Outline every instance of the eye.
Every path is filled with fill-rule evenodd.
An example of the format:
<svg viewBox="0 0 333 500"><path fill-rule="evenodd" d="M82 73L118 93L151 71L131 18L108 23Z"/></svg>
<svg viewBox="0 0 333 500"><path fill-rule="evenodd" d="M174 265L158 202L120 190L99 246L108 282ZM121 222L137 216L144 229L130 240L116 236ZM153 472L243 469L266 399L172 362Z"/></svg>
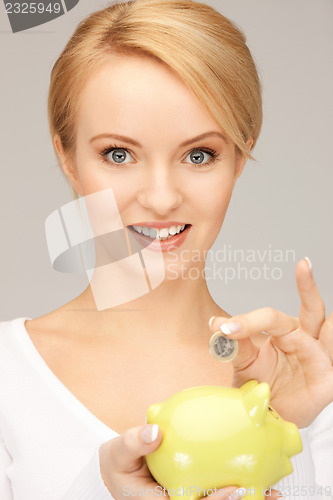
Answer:
<svg viewBox="0 0 333 500"><path fill-rule="evenodd" d="M208 165L214 162L219 156L220 155L215 152L217 151L207 148L196 148L198 149L194 149L186 156L185 161L189 158L189 162L192 162L193 164L200 165Z"/></svg>
<svg viewBox="0 0 333 500"><path fill-rule="evenodd" d="M112 146L113 147L108 147L101 151L100 154L103 158L103 161L112 162L110 163L118 164L129 163L132 161L134 161L127 148ZM128 157L129 155L130 159L129 161Z"/></svg>

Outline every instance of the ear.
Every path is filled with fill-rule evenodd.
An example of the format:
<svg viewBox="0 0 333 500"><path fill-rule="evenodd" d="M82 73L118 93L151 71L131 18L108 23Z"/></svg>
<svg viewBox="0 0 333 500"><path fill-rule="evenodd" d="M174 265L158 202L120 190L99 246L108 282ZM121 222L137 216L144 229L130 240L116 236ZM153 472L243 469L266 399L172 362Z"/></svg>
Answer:
<svg viewBox="0 0 333 500"><path fill-rule="evenodd" d="M234 183L235 184L237 180L243 171L245 164L247 160L246 156L238 152L236 152L235 166ZM249 150L251 150L253 143L253 139L251 138L247 140L246 144Z"/></svg>
<svg viewBox="0 0 333 500"><path fill-rule="evenodd" d="M71 183L74 190L81 195L80 190L80 185L79 180L75 166L72 158L68 155L64 151L60 136L56 134L53 139L54 146L59 157L62 169L68 179Z"/></svg>

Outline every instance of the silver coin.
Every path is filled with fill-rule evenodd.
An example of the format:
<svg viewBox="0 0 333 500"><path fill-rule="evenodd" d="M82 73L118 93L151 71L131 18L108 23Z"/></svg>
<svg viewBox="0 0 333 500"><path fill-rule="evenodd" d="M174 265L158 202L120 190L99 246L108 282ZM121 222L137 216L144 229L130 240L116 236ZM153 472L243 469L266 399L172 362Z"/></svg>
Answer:
<svg viewBox="0 0 333 500"><path fill-rule="evenodd" d="M233 360L237 356L238 352L238 341L233 339L227 338L220 333L222 332L216 331L212 336L209 341L209 349L210 353L213 357L219 361L226 362Z"/></svg>

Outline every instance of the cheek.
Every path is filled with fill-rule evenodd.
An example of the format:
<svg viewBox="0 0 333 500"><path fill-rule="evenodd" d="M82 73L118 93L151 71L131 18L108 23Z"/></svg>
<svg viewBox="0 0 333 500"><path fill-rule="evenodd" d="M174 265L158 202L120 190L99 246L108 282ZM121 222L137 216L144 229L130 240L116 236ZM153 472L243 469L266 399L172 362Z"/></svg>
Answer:
<svg viewBox="0 0 333 500"><path fill-rule="evenodd" d="M200 228L200 233L206 249L211 248L219 234L228 209L233 189L233 176L223 175L225 176L215 176L215 179L208 183L204 182L201 189L201 198L199 198L201 205L201 211L200 215L201 219Z"/></svg>
<svg viewBox="0 0 333 500"><path fill-rule="evenodd" d="M220 189L213 193L212 193L209 205L210 212L213 216L215 214L216 223L219 224L224 217L229 205L232 193L232 184L229 186L224 186Z"/></svg>
<svg viewBox="0 0 333 500"><path fill-rule="evenodd" d="M102 234L109 231L112 226L114 230L122 227L122 223L121 218L126 209L135 198L135 193L133 187L136 183L130 183L121 176L115 175L111 176L107 169L100 166L96 166L92 161L90 165L87 161L85 165L81 165L79 172L79 180L80 196L87 197L85 201L89 214L89 219L95 235Z"/></svg>
<svg viewBox="0 0 333 500"><path fill-rule="evenodd" d="M99 169L98 169L93 165L87 165L81 166L79 170L79 183L81 188L81 192L82 196L85 196L101 190L111 188L113 183L110 180L110 176L107 175Z"/></svg>
<svg viewBox="0 0 333 500"><path fill-rule="evenodd" d="M116 172L109 169L107 164L100 157L96 158L98 153L93 154L87 150L86 155L82 147L81 153L77 155L76 160L78 179L78 186L81 196L86 196L90 194L109 189L112 189L117 202L122 205L128 201L129 197L133 196L134 187L138 184L133 179L133 174L126 175L122 172Z"/></svg>
<svg viewBox="0 0 333 500"><path fill-rule="evenodd" d="M104 166L102 159L98 154L98 153L87 148L78 139L77 146L77 150L75 160L78 182L78 188L80 191L81 196L86 196L95 192L112 187L110 180L107 170Z"/></svg>
<svg viewBox="0 0 333 500"><path fill-rule="evenodd" d="M212 225L216 225L222 223L223 219L228 207L231 197L233 189L233 177L227 172L222 174L218 173L214 175L201 176L203 177L196 184L195 194L193 191L193 199L196 199L201 208L200 212L204 217L212 221Z"/></svg>

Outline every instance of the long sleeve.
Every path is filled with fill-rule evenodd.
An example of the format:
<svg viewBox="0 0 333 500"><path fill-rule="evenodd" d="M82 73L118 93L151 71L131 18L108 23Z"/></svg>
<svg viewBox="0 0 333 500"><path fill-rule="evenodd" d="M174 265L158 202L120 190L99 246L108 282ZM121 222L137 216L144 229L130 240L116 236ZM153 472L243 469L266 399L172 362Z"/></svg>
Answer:
<svg viewBox="0 0 333 500"><path fill-rule="evenodd" d="M99 444L88 463L84 467L80 473L76 478L62 500L109 500L114 499L104 483L100 470L99 451L101 444Z"/></svg>
<svg viewBox="0 0 333 500"><path fill-rule="evenodd" d="M12 462L11 458L7 450L1 434L0 435L0 500L13 500L13 495L10 481L6 473L6 469Z"/></svg>
<svg viewBox="0 0 333 500"><path fill-rule="evenodd" d="M331 402L317 417L312 423L310 427L309 434L310 447L315 468L315 476L316 484L323 489L323 498L333 498L333 402ZM326 496L329 491L331 496Z"/></svg>

